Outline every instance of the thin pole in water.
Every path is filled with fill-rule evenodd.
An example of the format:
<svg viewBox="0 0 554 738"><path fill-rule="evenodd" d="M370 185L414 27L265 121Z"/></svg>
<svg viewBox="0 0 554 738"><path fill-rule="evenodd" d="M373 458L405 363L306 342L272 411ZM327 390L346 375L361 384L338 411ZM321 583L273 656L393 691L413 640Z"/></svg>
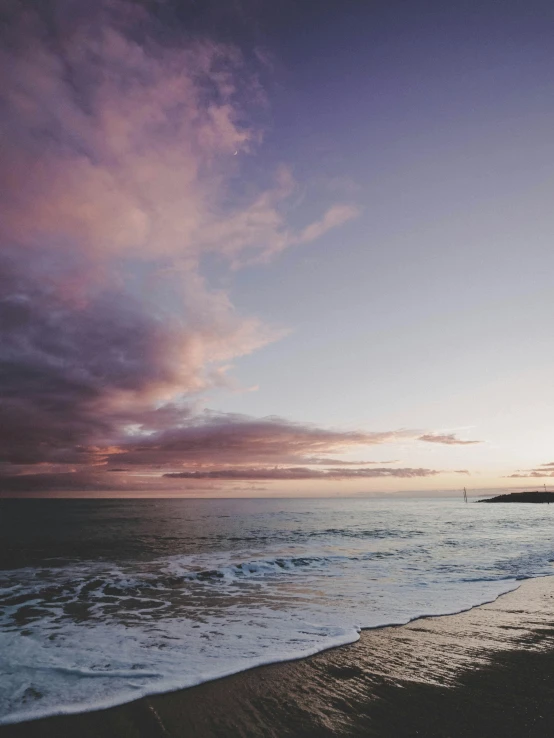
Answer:
<svg viewBox="0 0 554 738"><path fill-rule="evenodd" d="M465 486L464 489L464 501L467 503L468 502L467 497L467 492Z"/></svg>

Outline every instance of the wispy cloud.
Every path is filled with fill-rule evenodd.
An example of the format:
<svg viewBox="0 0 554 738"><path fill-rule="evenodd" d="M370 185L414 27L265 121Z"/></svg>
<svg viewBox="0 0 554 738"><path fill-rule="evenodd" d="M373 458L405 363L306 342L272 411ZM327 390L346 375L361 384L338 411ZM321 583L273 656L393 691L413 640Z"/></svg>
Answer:
<svg viewBox="0 0 554 738"><path fill-rule="evenodd" d="M554 469L549 465L544 465L548 468L541 468L525 471L519 471L507 476L509 478L547 478L554 477Z"/></svg>
<svg viewBox="0 0 554 738"><path fill-rule="evenodd" d="M454 433L449 434L431 433L427 433L418 437L418 440L432 443L448 445L470 445L482 443L484 441L476 440L466 440L458 439Z"/></svg>
<svg viewBox="0 0 554 738"><path fill-rule="evenodd" d="M528 473L513 473L506 478L545 478L554 477L554 472L548 472L532 471Z"/></svg>
<svg viewBox="0 0 554 738"><path fill-rule="evenodd" d="M532 469L522 470L518 470L507 477L509 478L545 478L554 477L554 462L546 462Z"/></svg>
<svg viewBox="0 0 554 738"><path fill-rule="evenodd" d="M307 243L315 240L322 236L330 230L343 224L359 215L359 209L351 205L335 205L327 211L321 219L305 227L296 238L298 243Z"/></svg>

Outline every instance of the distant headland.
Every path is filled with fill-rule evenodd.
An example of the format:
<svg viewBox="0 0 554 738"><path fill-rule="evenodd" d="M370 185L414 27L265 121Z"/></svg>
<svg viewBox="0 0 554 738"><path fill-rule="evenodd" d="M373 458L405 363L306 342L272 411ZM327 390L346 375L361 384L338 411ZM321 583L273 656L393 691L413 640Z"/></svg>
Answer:
<svg viewBox="0 0 554 738"><path fill-rule="evenodd" d="M530 491L532 492L509 493L481 500L478 502L493 503L547 503L554 502L554 492L541 491Z"/></svg>

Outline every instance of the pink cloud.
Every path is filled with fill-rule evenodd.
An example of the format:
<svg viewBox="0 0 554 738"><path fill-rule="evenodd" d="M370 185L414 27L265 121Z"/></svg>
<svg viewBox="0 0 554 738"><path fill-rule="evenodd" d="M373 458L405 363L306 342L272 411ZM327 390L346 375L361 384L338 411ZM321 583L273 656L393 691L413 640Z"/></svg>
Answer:
<svg viewBox="0 0 554 738"><path fill-rule="evenodd" d="M313 241L319 238L332 229L345 223L359 215L359 209L351 205L335 205L328 210L320 220L313 223L304 228L297 238L297 243L305 243Z"/></svg>
<svg viewBox="0 0 554 738"><path fill-rule="evenodd" d="M118 24L116 9L126 8L126 3L98 3L103 12L89 12L70 28L61 25L57 50L43 41L40 29L30 36L28 25L14 29L22 35L18 53L5 51L0 64L6 106L5 121L11 143L3 160L5 207L2 229L20 244L48 242L49 248L74 250L76 244L91 259L131 256L142 260L169 257L183 259L191 267L204 252L214 251L236 264L263 259L294 244L311 241L358 214L356 208L347 204L334 205L318 220L296 233L287 226L284 212L286 203L296 186L286 166L276 173L275 184L250 199L230 208L226 183L237 171L237 154L250 152L262 134L244 122L251 106L252 90L260 87L236 48L207 41L190 42L179 47L151 38L141 44ZM79 95L75 95L74 80L80 80ZM52 136L37 136L37 132L51 132Z"/></svg>
<svg viewBox="0 0 554 738"><path fill-rule="evenodd" d="M236 48L209 40L165 39L143 6L116 0L85 4L68 0L63 12L43 21L48 9L13 3L3 20L11 42L0 49L1 122L5 144L0 153L0 322L5 340L0 348L1 407L3 418L0 458L5 464L84 464L108 457L114 447L133 454L133 435L148 416L149 434L162 433L160 421L177 423L164 438L170 446L183 432L181 414L161 408L183 406L183 401L211 386L225 385L233 361L284 335L284 331L237 313L226 291L214 288L200 273L200 260L214 252L231 268L266 259L290 246L315 238L356 214L350 205L333 206L305 230L290 229L286 215L296 186L287 167L280 167L270 184L232 202L229 185L240 171L240 158L254 151L263 133L250 123L252 106L265 104L258 78Z"/></svg>
<svg viewBox="0 0 554 738"><path fill-rule="evenodd" d="M545 478L554 477L554 462L547 462L540 465L533 469L525 470L518 470L509 476L509 478Z"/></svg>
<svg viewBox="0 0 554 738"><path fill-rule="evenodd" d="M320 454L335 454L353 449L387 443L396 439L395 432L342 431L322 428L308 424L295 423L276 417L258 419L245 416L209 413L199 416L182 416L180 423L175 417L171 427L151 433L149 416L145 415L141 425L137 417L138 431L135 436L123 438L117 448L107 456L119 464L162 466L207 466L224 465L228 466L270 464L331 464L332 460L326 461Z"/></svg>

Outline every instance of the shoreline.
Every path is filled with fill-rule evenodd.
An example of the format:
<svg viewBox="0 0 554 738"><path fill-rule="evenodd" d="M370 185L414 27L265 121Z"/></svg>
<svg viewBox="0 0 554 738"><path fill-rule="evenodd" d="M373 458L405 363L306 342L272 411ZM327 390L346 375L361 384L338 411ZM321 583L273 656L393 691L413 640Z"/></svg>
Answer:
<svg viewBox="0 0 554 738"><path fill-rule="evenodd" d="M182 686L170 685L158 690L141 694L130 699L117 698L104 704L100 702L85 708L74 706L60 707L59 711L43 715L34 715L22 717L5 723L0 718L0 730L4 727L48 720L52 718L64 717L72 717L115 709L137 702L170 694L180 693L203 686L210 683L232 678L248 672L255 671L269 667L303 661L328 652L354 645L359 642L365 632L379 631L390 628L400 628L409 626L417 621L435 618L453 617L493 603L500 598L517 590L523 582L543 577L530 577L526 579L508 579L513 586L477 604L441 613L429 613L417 615L404 622L391 622L377 625L363 626L356 629L354 637L329 644L321 648L313 649L295 654L285 654L280 657L272 657L237 670L233 670L216 675L207 676L200 682Z"/></svg>
<svg viewBox="0 0 554 738"><path fill-rule="evenodd" d="M403 625L364 629L356 642L322 651L312 656L257 667L182 690L152 696L107 709L38 719L0 726L0 738L63 738L76 735L130 738L157 738L161 736L194 736L200 738L216 736L266 736L417 735L414 725L422 723L421 735L495 735L475 728L465 734L459 720L448 726L448 714L463 702L465 713L477 708L479 695L491 692L481 685L475 694L474 682L499 682L504 688L488 700L488 706L479 719L484 725L492 714L500 721L506 709L500 694L532 663L541 678L527 683L536 690L550 684L554 692L554 646L554 576L522 580L520 586L490 602L454 615L427 616ZM554 714L548 718L545 704L538 725L546 728L545 720L551 719L549 732L554 724ZM441 704L451 704L441 721L439 717ZM529 701L521 700L523 714L530 714ZM518 723L512 714L511 723L503 728L504 735L514 725ZM432 718L439 732L423 724ZM429 711L421 710L433 695ZM519 735L547 735L543 733L519 733Z"/></svg>

